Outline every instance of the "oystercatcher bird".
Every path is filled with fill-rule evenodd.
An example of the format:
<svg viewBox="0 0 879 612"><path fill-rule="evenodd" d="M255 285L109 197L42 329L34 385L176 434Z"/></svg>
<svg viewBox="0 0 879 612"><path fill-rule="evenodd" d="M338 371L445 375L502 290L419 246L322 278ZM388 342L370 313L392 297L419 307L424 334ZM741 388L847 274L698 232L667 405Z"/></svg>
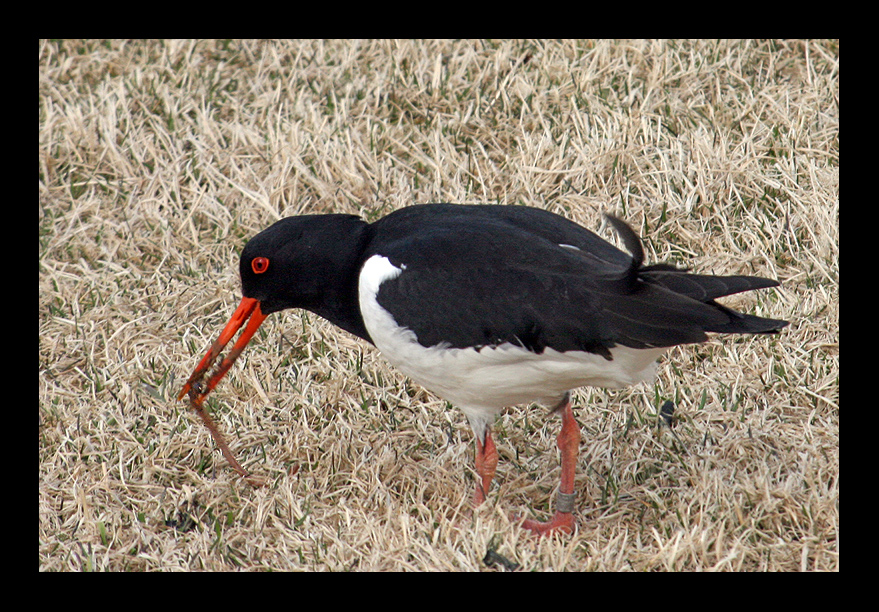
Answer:
<svg viewBox="0 0 879 612"><path fill-rule="evenodd" d="M557 441L561 454L561 482L554 516L549 522L523 521L526 527L538 533L573 529L574 476L580 436L568 392L580 386L623 387L653 378L656 360L672 346L706 341L706 332L759 334L776 333L788 322L740 313L716 302L716 298L744 291L777 286L777 281L758 277L696 275L668 264L645 265L640 238L622 220L607 216L629 254L568 219L543 210L522 206L427 204L400 209L370 224L351 214L304 215L282 219L248 241L239 260L243 300L182 391L211 425L200 404L224 376L267 315L288 308L304 308L376 346L387 360L410 378L463 410L476 437L477 504L484 500L499 461L490 424L505 406L533 402L545 404L561 415L562 425ZM227 343L246 322L245 330L211 377L203 379ZM213 426L212 431L229 459L231 455Z"/></svg>

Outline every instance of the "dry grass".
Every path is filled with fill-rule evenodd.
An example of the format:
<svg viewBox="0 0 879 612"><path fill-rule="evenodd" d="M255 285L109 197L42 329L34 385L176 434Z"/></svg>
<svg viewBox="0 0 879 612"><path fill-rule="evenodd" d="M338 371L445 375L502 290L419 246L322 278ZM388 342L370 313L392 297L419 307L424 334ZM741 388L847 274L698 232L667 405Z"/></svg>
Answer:
<svg viewBox="0 0 879 612"><path fill-rule="evenodd" d="M39 541L41 570L483 570L489 548L529 570L839 570L839 42L833 41L397 42L40 41ZM487 504L471 513L472 440L463 415L388 368L373 348L305 312L274 314L208 403L241 461L270 483L251 489L225 463L202 424L175 395L238 301L237 256L246 239L282 216L316 212L352 212L373 219L402 206L433 201L522 204L548 208L611 237L599 218L603 210L623 216L644 236L650 261L669 260L703 272L760 274L781 279L784 288L736 297L727 303L793 323L777 338L716 338L706 344L675 349L663 361L655 384L620 392L584 389L574 396L583 433L576 534L536 540L508 519L512 511L548 515L558 477L557 422L537 407L511 409L497 424L501 465ZM675 434L657 424L657 408L665 398L678 402Z"/></svg>

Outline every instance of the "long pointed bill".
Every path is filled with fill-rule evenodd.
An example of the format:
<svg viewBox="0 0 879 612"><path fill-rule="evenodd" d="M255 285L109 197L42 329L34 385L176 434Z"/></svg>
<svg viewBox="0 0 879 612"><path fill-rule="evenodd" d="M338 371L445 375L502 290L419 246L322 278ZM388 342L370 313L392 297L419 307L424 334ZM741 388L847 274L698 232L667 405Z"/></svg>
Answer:
<svg viewBox="0 0 879 612"><path fill-rule="evenodd" d="M218 338L198 365L178 396L178 400L189 394L190 404L205 424L226 459L237 472L255 486L261 486L263 481L247 472L239 463L225 441L219 429L203 406L204 399L229 370L266 317L261 311L258 300L244 297ZM232 348L205 384L202 380L224 348L246 321L247 325Z"/></svg>
<svg viewBox="0 0 879 612"><path fill-rule="evenodd" d="M212 345L207 353L200 362L179 394L178 400L182 399L188 392L192 401L201 401L209 394L228 371L240 355L267 315L261 313L259 301L253 298L244 297L224 328L219 337ZM247 325L232 348L205 384L202 380L224 348L246 321Z"/></svg>

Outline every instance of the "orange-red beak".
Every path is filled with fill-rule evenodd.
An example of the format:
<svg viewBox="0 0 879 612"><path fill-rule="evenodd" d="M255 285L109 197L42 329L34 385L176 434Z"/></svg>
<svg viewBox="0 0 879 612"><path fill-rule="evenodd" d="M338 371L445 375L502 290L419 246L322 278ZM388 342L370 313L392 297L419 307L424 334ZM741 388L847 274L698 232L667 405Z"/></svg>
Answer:
<svg viewBox="0 0 879 612"><path fill-rule="evenodd" d="M199 402L210 393L235 362L267 315L262 314L259 301L253 298L244 297L224 328L219 337L212 345L194 371L178 396L178 401L193 389L195 393L191 400ZM204 377L224 348L246 321L247 325L230 351L222 361L215 372L211 375L206 384L201 383Z"/></svg>

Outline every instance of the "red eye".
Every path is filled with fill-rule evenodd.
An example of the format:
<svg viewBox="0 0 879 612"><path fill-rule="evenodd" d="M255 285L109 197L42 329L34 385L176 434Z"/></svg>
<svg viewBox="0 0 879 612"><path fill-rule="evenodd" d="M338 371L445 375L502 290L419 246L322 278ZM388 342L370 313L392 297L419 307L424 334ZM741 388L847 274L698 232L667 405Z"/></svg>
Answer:
<svg viewBox="0 0 879 612"><path fill-rule="evenodd" d="M251 265L252 269L255 274L261 274L267 271L269 267L269 259L264 257L257 257L252 260Z"/></svg>

